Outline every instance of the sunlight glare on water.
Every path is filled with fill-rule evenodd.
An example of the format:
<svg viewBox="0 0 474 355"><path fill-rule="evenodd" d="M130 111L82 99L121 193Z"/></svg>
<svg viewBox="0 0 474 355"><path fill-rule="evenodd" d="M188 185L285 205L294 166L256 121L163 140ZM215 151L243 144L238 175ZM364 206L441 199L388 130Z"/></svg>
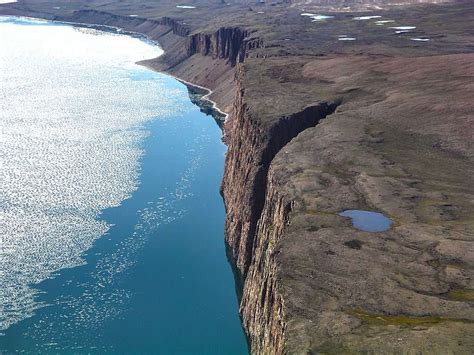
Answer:
<svg viewBox="0 0 474 355"><path fill-rule="evenodd" d="M161 49L136 38L109 34L105 36L96 30L55 24L38 26L45 22L4 17L0 19L0 68L1 78L0 99L1 136L0 155L2 160L0 255L0 331L29 316L41 305L34 301L36 290L30 286L50 277L55 271L80 265L83 261L81 256L97 238L108 230L109 225L97 218L104 209L119 205L136 189L139 172L139 160L143 153L141 145L147 134L144 124L156 116L165 117L175 111L173 90L163 90L160 80L148 81L130 80L130 73L140 73L146 70L134 64L138 60L155 57L162 53ZM35 51L27 50L34 45Z"/></svg>

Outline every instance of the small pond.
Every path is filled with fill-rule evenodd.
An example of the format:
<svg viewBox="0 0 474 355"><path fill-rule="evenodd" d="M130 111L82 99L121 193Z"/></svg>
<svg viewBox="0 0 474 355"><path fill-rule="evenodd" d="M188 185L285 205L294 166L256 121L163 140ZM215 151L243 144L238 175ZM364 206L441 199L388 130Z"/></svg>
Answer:
<svg viewBox="0 0 474 355"><path fill-rule="evenodd" d="M352 219L352 223L354 227L360 230L368 232L381 232L385 231L389 229L394 222L388 218L381 213L369 211L359 210L347 210L339 213L340 216L347 217Z"/></svg>

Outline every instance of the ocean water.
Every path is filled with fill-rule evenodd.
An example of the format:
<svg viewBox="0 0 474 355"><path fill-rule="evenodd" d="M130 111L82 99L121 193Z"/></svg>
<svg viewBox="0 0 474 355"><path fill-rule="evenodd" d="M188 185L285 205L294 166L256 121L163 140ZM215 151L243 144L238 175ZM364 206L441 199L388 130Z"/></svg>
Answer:
<svg viewBox="0 0 474 355"><path fill-rule="evenodd" d="M219 126L190 102L186 88L174 79L136 65L136 61L157 56L162 49L139 38L87 28L21 18L3 17L0 21L0 130L1 180L0 203L0 352L55 353L152 353L175 354L187 353L244 354L248 352L238 313L237 299L232 271L226 258L223 237L224 210L219 191L225 151Z"/></svg>

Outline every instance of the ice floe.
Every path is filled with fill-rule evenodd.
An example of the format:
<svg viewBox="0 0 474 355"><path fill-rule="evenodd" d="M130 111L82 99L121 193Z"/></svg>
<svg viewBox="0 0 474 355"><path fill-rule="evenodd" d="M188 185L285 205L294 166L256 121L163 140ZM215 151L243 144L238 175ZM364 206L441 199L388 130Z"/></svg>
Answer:
<svg viewBox="0 0 474 355"><path fill-rule="evenodd" d="M410 38L410 40L414 41L427 42L431 40L428 38Z"/></svg>
<svg viewBox="0 0 474 355"><path fill-rule="evenodd" d="M339 37L338 40L341 41L354 41L357 39L353 37Z"/></svg>
<svg viewBox="0 0 474 355"><path fill-rule="evenodd" d="M197 8L195 6L185 5L176 5L177 8L186 9L193 9Z"/></svg>

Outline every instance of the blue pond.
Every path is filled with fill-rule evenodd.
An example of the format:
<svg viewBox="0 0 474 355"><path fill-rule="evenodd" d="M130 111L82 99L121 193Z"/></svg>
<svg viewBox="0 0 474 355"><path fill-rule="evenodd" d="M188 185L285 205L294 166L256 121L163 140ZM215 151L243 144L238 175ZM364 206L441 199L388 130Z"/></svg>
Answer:
<svg viewBox="0 0 474 355"><path fill-rule="evenodd" d="M340 216L347 217L351 218L354 227L360 230L368 232L381 232L385 231L389 229L393 222L382 214L377 212L358 210L347 210L339 213Z"/></svg>

